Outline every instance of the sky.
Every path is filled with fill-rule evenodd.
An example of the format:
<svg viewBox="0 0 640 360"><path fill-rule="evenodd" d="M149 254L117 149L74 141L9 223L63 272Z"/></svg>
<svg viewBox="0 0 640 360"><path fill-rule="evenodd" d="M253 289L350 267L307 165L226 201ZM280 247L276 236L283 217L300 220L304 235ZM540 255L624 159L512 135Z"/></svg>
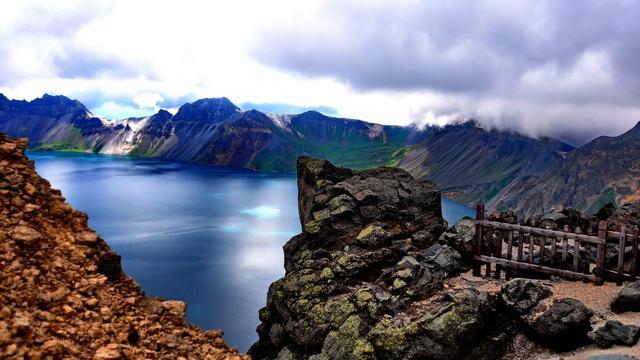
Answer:
<svg viewBox="0 0 640 360"><path fill-rule="evenodd" d="M620 134L640 121L640 1L615 0L594 1L499 0L473 1L377 0L298 1L292 0L177 1L109 0L12 1L0 0L0 92L10 98L33 99L45 93L65 95L80 100L96 115L108 118L149 115L162 107L174 112L181 104L205 97L227 97L242 107L284 113L314 109L333 115L387 124L443 124L474 118L489 128L508 129L534 137L551 136L579 145L597 136Z"/></svg>

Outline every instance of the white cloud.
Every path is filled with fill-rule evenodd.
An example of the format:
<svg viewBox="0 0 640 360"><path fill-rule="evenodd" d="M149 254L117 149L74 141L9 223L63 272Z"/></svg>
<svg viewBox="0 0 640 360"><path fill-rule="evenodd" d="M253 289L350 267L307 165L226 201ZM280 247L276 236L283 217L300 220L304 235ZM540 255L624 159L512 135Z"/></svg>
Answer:
<svg viewBox="0 0 640 360"><path fill-rule="evenodd" d="M174 108L179 102L204 97L226 96L236 103L284 103L300 106L330 106L343 116L391 124L406 124L413 121L441 123L474 116L492 126L513 128L534 135L554 135L582 141L603 131L620 133L639 119L640 72L636 64L640 26L634 16L639 5L633 2L605 3L594 1L577 2L488 0L462 4L445 1L297 1L291 0L261 1L239 0L162 2L149 0L127 1L106 0L76 1L25 1L4 3L0 16L0 90L10 97L31 99L47 91L78 98L95 112L108 117L148 115L165 103Z"/></svg>
<svg viewBox="0 0 640 360"><path fill-rule="evenodd" d="M132 100L136 104L141 108L148 108L155 109L160 101L163 101L164 99L160 94L153 92L144 92L134 96Z"/></svg>
<svg viewBox="0 0 640 360"><path fill-rule="evenodd" d="M124 105L121 105L113 101L107 101L99 106L92 109L93 114L99 117L106 119L120 119L132 117L144 117L149 115L149 111L146 109L142 109Z"/></svg>

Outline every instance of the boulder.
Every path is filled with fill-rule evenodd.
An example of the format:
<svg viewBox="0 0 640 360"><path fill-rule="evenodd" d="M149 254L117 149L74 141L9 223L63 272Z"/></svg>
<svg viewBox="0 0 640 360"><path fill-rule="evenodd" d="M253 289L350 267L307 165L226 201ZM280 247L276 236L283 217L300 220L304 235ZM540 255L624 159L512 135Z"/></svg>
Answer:
<svg viewBox="0 0 640 360"><path fill-rule="evenodd" d="M496 211L489 215L487 219L490 221L495 221L505 223L513 224L517 224L517 217L513 211L509 210L505 211Z"/></svg>
<svg viewBox="0 0 640 360"><path fill-rule="evenodd" d="M635 312L640 311L640 280L637 280L626 285L620 292L613 300L611 304L611 308L614 312L618 313L630 311L634 311Z"/></svg>
<svg viewBox="0 0 640 360"><path fill-rule="evenodd" d="M376 284L390 293L403 297L414 298L418 296L426 296L432 294L442 288L443 283L446 278L451 275L460 272L463 268L460 255L458 252L446 245L435 244L417 256L420 260L410 256L406 256L402 259L394 266L383 271L379 278L376 280Z"/></svg>
<svg viewBox="0 0 640 360"><path fill-rule="evenodd" d="M512 323L500 315L493 306L489 294L472 289L463 289L449 293L445 293L441 300L420 314L407 320L404 314L384 317L369 331L367 338L376 350L378 359L498 359L504 351L511 336L515 331Z"/></svg>
<svg viewBox="0 0 640 360"><path fill-rule="evenodd" d="M623 325L621 322L613 320L609 320L601 327L589 334L589 338L595 342L599 347L608 348L614 345L621 345L632 346L636 344L640 335L640 328L632 325Z"/></svg>
<svg viewBox="0 0 640 360"><path fill-rule="evenodd" d="M460 253L462 259L465 263L470 264L473 258L473 250L475 231L475 220L469 217L463 217L439 237L440 243L446 244Z"/></svg>
<svg viewBox="0 0 640 360"><path fill-rule="evenodd" d="M542 300L550 296L552 293L549 287L545 285L540 281L520 278L515 278L502 285L499 297L501 305L511 314L518 316L528 314Z"/></svg>
<svg viewBox="0 0 640 360"><path fill-rule="evenodd" d="M533 338L545 346L557 351L565 351L572 350L584 344L588 343L587 333L591 330L590 320L593 315L593 311L585 307L580 301L570 298L558 299L541 315L529 323L528 330Z"/></svg>

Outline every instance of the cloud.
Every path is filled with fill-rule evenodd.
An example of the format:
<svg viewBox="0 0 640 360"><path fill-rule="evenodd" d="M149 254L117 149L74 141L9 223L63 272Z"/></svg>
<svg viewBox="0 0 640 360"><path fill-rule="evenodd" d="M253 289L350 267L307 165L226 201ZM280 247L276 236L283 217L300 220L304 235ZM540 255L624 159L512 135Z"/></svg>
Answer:
<svg viewBox="0 0 640 360"><path fill-rule="evenodd" d="M577 144L601 134L616 135L634 125L639 118L640 68L636 63L640 53L640 23L636 18L640 8L638 1L479 0L472 2L401 0L345 0L203 1L159 2L150 0L128 1L25 1L6 3L0 13L0 91L13 98L35 98L46 92L76 97L95 112L111 118L147 113L154 108L173 108L198 98L225 96L240 104L269 111L296 112L324 105L335 115L389 124L442 123L473 117L491 127L512 129L534 136L556 136Z"/></svg>
<svg viewBox="0 0 640 360"><path fill-rule="evenodd" d="M99 117L107 119L121 119L133 117L143 117L151 115L150 111L146 109L124 105L117 103L113 101L109 101L104 103L99 106L92 109L93 114Z"/></svg>
<svg viewBox="0 0 640 360"><path fill-rule="evenodd" d="M163 101L164 99L160 94L153 92L145 92L137 95L133 97L133 102L141 108L156 108L158 103Z"/></svg>
<svg viewBox="0 0 640 360"><path fill-rule="evenodd" d="M337 115L337 111L335 108L327 106L300 106L283 103L260 103L246 102L239 105L242 110L251 110L253 109L268 113L283 114L297 114L308 111L314 110L330 116Z"/></svg>
<svg viewBox="0 0 640 360"><path fill-rule="evenodd" d="M312 13L302 15L305 21L274 25L263 30L252 53L264 63L303 75L334 78L348 84L358 92L385 91L392 93L445 94L449 99L440 105L428 102L412 111L416 121L440 122L443 118L485 116L479 120L495 126L512 128L533 135L566 136L566 124L574 128L572 141L583 142L605 130L617 132L628 128L637 121L640 71L636 60L640 54L640 24L634 16L640 11L640 3L629 1L604 2L600 1L563 2L553 1L502 1L492 0L463 3L440 1L375 1L364 7L360 1L327 1ZM562 121L557 127L546 125ZM443 116L434 119L436 112Z"/></svg>

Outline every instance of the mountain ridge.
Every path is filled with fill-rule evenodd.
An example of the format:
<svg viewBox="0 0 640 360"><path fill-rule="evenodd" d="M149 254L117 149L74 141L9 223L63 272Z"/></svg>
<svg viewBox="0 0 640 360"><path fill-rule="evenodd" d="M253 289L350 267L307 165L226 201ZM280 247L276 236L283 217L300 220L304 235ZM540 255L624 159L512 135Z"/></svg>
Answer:
<svg viewBox="0 0 640 360"><path fill-rule="evenodd" d="M296 114L282 114L264 113L254 109L243 111L226 97L201 99L182 105L174 115L163 109L147 117L107 120L96 117L79 102L60 95L54 96L46 94L32 101L10 100L0 93L0 130L12 136L29 137L35 149L85 151L113 154L142 156L268 171L293 172L297 156L310 156L329 160L342 167L365 169L380 166L395 166L405 169L417 178L434 180L448 197L468 205L484 202L491 208L513 207L526 212L539 211L550 202L520 202L518 194L535 188L535 182L561 168L578 151L570 145L549 137L533 138L513 132L486 128L473 119L453 124L426 127L382 125L361 120L334 117L312 110ZM571 198L556 197L566 206L589 206L585 203L576 204ZM602 137L591 141L597 143L612 138ZM638 125L628 133L640 132Z"/></svg>

